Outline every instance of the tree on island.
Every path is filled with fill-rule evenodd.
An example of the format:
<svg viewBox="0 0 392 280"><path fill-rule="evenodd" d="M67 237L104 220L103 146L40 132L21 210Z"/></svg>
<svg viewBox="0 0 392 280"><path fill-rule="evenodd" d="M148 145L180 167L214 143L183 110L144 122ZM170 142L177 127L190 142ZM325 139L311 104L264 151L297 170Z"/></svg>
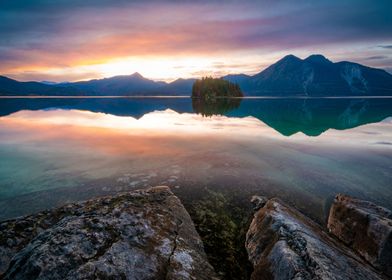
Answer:
<svg viewBox="0 0 392 280"><path fill-rule="evenodd" d="M234 83L218 78L204 77L195 81L192 88L192 98L198 98L202 99L206 101L214 100L221 97L243 97L243 94L238 84Z"/></svg>

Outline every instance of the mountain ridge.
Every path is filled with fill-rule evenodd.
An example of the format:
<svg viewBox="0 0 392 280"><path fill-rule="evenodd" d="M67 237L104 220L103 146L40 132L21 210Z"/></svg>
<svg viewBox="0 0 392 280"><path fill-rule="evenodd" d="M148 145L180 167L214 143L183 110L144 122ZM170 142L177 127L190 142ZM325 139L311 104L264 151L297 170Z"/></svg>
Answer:
<svg viewBox="0 0 392 280"><path fill-rule="evenodd" d="M238 84L246 96L274 96L278 97L291 96L317 97L330 96L359 96L392 95L392 75L384 70L370 67L353 62L345 61L333 62L320 54L313 54L303 59L291 54L285 56L265 69L253 75L239 74L229 74L220 78ZM32 81L28 82L20 82L0 75L0 95L41 95L70 96L74 95L81 96L102 96L106 95L115 96L143 96L166 95L176 96L181 95L191 95L192 85L196 79L192 78L185 79L181 78L171 82L154 81L144 77L139 72L128 75L121 75L101 79L53 84Z"/></svg>
<svg viewBox="0 0 392 280"><path fill-rule="evenodd" d="M353 96L376 95L392 95L392 75L381 69L373 68L349 61L333 62L319 54L311 55L304 59L301 59L293 55L288 55L279 60L262 71L240 82L240 86L248 96L262 95L273 96L285 96L289 95L298 96ZM234 79L231 75L230 79Z"/></svg>

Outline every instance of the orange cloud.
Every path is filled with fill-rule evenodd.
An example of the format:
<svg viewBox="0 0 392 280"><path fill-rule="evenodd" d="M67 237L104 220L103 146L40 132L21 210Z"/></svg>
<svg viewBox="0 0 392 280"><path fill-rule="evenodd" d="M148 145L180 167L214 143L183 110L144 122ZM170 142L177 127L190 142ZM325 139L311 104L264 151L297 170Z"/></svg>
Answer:
<svg viewBox="0 0 392 280"><path fill-rule="evenodd" d="M255 53L266 58L257 62L263 64L289 52L304 56L320 51L333 58L341 55L342 49L353 49L353 43L361 44L369 42L356 52L356 61L369 47L390 43L390 27L387 20L390 16L382 6L367 4L357 5L355 9L347 9L346 4L339 5L320 3L313 6L289 2L269 3L256 1L220 3L211 1L193 3L189 2L154 1L149 3L128 1L97 3L91 7L88 2L74 3L47 3L43 0L40 7L17 5L8 8L18 10L8 14L6 9L0 9L1 26L0 33L1 40L0 45L0 72L11 77L36 77L38 73L58 79L82 79L103 74L89 66L93 66L132 57L140 59L151 60L163 58L175 60L183 57L200 58L209 58L212 64L214 59L243 59L243 64L250 64L255 68ZM385 56L385 49L377 49L366 57ZM390 64L385 58L371 64L383 66ZM375 10L376 20L368 16L369 10ZM217 67L210 67L206 72L217 72ZM225 65L220 68L220 73L227 73ZM245 72L250 69L240 68L238 72ZM200 68L193 72L201 72Z"/></svg>

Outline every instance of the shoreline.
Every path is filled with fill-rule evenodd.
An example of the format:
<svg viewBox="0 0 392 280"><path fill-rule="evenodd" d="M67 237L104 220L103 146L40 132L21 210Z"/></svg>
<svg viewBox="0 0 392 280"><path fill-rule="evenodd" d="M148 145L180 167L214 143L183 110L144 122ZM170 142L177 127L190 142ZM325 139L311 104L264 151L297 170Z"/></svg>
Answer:
<svg viewBox="0 0 392 280"><path fill-rule="evenodd" d="M3 257L0 275L8 279L30 275L39 268L37 276L54 275L62 277L64 272L58 262L63 263L72 275L78 279L99 270L108 277L114 273L119 273L132 264L120 261L124 256L135 254L132 247L117 246L119 260L114 263L109 262L113 245L106 245L126 242L133 239L134 228L143 225L136 244L139 248L138 259L150 253L146 266L160 266L159 256L164 256L170 261L165 269L166 279L187 279L191 274L196 279L257 279L269 276L280 279L291 279L293 275L326 279L332 275L347 277L354 274L360 279L386 279L391 272L388 265L392 260L388 254L389 231L392 226L392 212L369 202L342 195L336 195L329 213L328 224L319 225L293 207L278 199L255 196L248 203L249 211L241 212L220 193L210 193L207 197L187 206L165 185L108 196L105 196L63 206L23 217L0 222L0 251ZM81 262L76 260L91 250L102 250L99 255ZM162 273L161 269L146 270L135 267L142 277L154 272L155 278ZM159 246L166 246L167 238L175 241L171 253ZM358 232L358 238L348 239L342 232ZM35 258L45 258L48 263L41 265ZM67 254L65 250L68 246L78 248ZM374 230L380 233L376 236L366 234ZM102 240L97 243L92 236L101 236ZM177 222L176 231L169 225ZM278 269L284 262L285 270ZM131 280L135 276L126 273ZM374 244L370 251L368 243ZM249 258L253 268L247 264ZM147 243L140 243L145 237ZM373 222L368 225L369 217ZM363 243L365 234L367 242ZM108 271L105 266L112 267Z"/></svg>

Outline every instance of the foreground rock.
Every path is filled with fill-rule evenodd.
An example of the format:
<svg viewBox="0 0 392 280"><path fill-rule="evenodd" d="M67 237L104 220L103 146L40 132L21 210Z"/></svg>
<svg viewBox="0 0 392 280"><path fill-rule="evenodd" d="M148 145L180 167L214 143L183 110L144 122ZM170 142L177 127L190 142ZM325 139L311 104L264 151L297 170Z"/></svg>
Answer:
<svg viewBox="0 0 392 280"><path fill-rule="evenodd" d="M348 249L343 246L337 244L313 222L295 210L287 206L277 199L271 199L255 215L247 234L246 245L250 260L254 267L254 271L252 275L252 279L278 279L280 280L291 279L383 279L371 267L357 257Z"/></svg>
<svg viewBox="0 0 392 280"><path fill-rule="evenodd" d="M58 209L19 219L4 222L0 224L0 271L5 279L172 279L214 279L215 275L213 269L208 262L200 239L188 214L177 197L166 187L158 187L147 190L142 190L107 198L103 198L66 206Z"/></svg>
<svg viewBox="0 0 392 280"><path fill-rule="evenodd" d="M351 247L375 267L383 271L388 275L392 277L392 212L387 209L366 201L356 199L343 195L337 195L331 207L328 222L328 229L347 245Z"/></svg>

